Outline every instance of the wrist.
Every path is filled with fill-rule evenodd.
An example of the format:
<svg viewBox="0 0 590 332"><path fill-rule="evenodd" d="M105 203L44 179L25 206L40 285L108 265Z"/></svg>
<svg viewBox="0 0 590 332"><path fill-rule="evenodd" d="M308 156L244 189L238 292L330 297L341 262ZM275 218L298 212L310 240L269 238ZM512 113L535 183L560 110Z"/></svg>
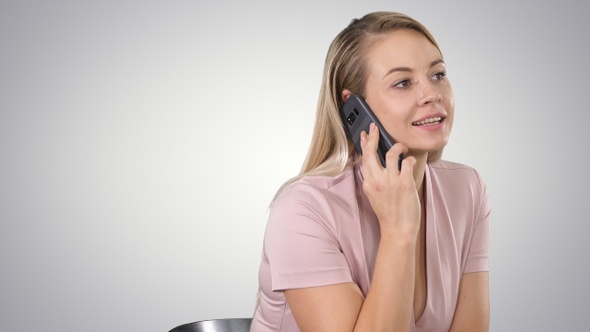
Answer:
<svg viewBox="0 0 590 332"><path fill-rule="evenodd" d="M392 244L398 247L407 247L411 249L415 248L417 241L417 236L418 232L413 230L402 230L396 229L398 230L382 230L381 235L381 242L388 243Z"/></svg>

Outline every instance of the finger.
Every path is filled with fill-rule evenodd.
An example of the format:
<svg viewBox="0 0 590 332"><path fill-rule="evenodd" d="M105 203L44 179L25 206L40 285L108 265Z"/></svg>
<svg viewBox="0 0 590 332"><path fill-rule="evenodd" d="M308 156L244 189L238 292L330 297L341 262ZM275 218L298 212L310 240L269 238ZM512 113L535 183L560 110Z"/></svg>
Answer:
<svg viewBox="0 0 590 332"><path fill-rule="evenodd" d="M396 143L387 151L386 156L386 163L388 170L389 168L399 171L398 167L397 167L399 160L400 155L408 152L408 148L404 145L401 143Z"/></svg>
<svg viewBox="0 0 590 332"><path fill-rule="evenodd" d="M416 159L412 156L411 156L404 158L402 162L402 167L400 172L400 176L403 177L409 177L413 179L413 175L414 167L416 163Z"/></svg>
<svg viewBox="0 0 590 332"><path fill-rule="evenodd" d="M360 152L363 152L365 148L367 136L367 133L364 131L362 131L360 135L361 141L361 147L362 151Z"/></svg>
<svg viewBox="0 0 590 332"><path fill-rule="evenodd" d="M374 141L375 136L376 134L377 142L372 142L371 145L373 145L377 146L378 144L378 128L372 123L370 124L369 132L368 134L364 131L361 132L361 146L363 149L363 154L365 151L365 146L368 142L369 140Z"/></svg>
<svg viewBox="0 0 590 332"><path fill-rule="evenodd" d="M377 154L377 151L379 139L379 131L377 127L374 123L371 123L370 128L369 134L364 133L366 132L361 133L361 140L363 168L372 167L381 167L381 163Z"/></svg>

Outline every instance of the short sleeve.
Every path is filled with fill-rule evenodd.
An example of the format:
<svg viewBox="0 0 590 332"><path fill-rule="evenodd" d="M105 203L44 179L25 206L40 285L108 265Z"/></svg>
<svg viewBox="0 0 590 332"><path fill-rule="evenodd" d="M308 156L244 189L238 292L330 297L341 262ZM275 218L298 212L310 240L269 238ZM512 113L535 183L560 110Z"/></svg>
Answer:
<svg viewBox="0 0 590 332"><path fill-rule="evenodd" d="M300 288L315 287L352 281L349 265L341 250L338 240L335 220L331 220L330 206L321 191L311 186L294 184L286 188L276 199L271 207L265 236L264 249L271 270L272 286L272 291Z"/></svg>
<svg viewBox="0 0 590 332"><path fill-rule="evenodd" d="M491 211L489 203L489 199L486 186L479 175L477 173L477 178L479 182L478 186L479 190L475 193L476 197L475 201L475 211L476 221L474 227L466 264L463 273L487 271L489 270L489 252L490 244L491 222Z"/></svg>

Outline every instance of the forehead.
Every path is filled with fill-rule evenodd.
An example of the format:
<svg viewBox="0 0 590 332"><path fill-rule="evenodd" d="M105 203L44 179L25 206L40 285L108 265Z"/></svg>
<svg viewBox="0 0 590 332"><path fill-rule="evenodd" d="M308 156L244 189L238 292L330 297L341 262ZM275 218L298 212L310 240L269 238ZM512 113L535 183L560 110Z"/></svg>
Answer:
<svg viewBox="0 0 590 332"><path fill-rule="evenodd" d="M408 67L418 69L423 66L429 66L435 60L442 59L442 55L436 46L432 44L428 38L418 31L408 29L404 29L386 33L375 40L369 48L367 54L367 61L371 73L375 70L388 70L394 67Z"/></svg>

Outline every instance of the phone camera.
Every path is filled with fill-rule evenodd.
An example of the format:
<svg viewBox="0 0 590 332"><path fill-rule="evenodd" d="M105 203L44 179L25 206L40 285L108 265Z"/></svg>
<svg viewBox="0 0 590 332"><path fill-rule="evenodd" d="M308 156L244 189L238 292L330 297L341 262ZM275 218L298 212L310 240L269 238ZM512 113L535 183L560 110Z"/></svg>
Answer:
<svg viewBox="0 0 590 332"><path fill-rule="evenodd" d="M354 113L350 113L348 117L347 118L348 123L352 126L355 121L357 117Z"/></svg>

